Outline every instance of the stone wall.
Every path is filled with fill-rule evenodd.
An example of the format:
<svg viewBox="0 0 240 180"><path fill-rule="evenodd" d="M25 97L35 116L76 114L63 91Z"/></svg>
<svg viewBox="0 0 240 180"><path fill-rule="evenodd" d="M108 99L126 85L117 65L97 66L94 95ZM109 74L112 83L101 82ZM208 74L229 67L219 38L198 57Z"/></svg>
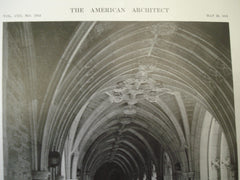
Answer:
<svg viewBox="0 0 240 180"><path fill-rule="evenodd" d="M4 96L4 150L4 156L5 180L26 180L31 179L31 140L30 123L27 105L26 78L26 72L27 68L25 67L23 62L24 56L23 52L25 47L21 44L20 35L11 33L11 28L19 28L20 26L12 27L10 24L7 28L5 23L4 26L4 39L5 37L4 45L3 72L4 76L3 80Z"/></svg>

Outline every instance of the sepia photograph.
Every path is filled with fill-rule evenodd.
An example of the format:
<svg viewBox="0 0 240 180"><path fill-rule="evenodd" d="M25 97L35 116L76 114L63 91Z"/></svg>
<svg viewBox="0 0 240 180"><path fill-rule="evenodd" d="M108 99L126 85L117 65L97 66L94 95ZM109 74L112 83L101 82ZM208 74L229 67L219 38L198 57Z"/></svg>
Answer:
<svg viewBox="0 0 240 180"><path fill-rule="evenodd" d="M3 22L2 69L3 112L2 116L3 136L4 180L238 180L238 164L237 141L235 118L234 97L229 23L225 22L169 21L73 21L29 22Z"/></svg>

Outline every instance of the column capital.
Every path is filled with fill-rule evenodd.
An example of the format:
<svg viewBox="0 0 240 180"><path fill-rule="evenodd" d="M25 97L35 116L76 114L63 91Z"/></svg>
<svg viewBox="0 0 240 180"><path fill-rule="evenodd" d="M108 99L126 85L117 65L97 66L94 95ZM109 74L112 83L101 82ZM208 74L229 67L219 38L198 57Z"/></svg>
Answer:
<svg viewBox="0 0 240 180"><path fill-rule="evenodd" d="M47 180L50 175L50 172L48 171L32 171L32 179L35 180Z"/></svg>

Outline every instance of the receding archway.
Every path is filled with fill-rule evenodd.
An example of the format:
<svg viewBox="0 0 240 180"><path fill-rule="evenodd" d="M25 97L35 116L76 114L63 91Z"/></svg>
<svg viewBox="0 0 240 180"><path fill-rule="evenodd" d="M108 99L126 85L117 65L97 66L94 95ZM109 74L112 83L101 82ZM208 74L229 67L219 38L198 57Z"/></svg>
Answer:
<svg viewBox="0 0 240 180"><path fill-rule="evenodd" d="M113 162L108 162L102 165L102 166L98 168L94 176L94 180L128 180L129 178L124 172L121 168L120 166Z"/></svg>

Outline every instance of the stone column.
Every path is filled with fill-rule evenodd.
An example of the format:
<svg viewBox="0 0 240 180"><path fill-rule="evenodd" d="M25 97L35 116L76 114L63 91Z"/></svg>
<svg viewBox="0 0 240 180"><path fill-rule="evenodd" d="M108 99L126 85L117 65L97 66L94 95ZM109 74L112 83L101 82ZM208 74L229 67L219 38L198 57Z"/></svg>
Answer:
<svg viewBox="0 0 240 180"><path fill-rule="evenodd" d="M50 177L50 172L46 171L32 171L32 180L48 180L49 175Z"/></svg>

